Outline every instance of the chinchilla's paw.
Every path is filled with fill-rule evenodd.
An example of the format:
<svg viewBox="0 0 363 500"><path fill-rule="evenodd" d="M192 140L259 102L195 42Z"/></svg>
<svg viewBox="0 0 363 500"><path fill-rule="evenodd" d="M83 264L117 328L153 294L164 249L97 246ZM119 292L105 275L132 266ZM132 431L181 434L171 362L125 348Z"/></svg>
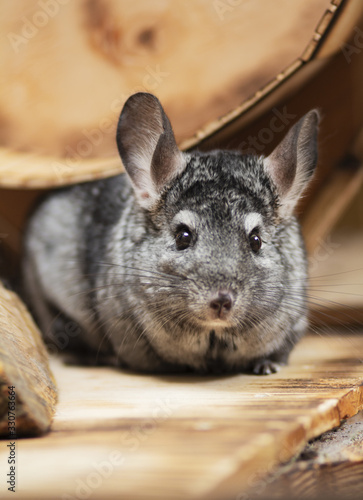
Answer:
<svg viewBox="0 0 363 500"><path fill-rule="evenodd" d="M260 360L256 361L252 368L252 372L257 375L268 375L279 372L281 368L284 365L281 363L277 363L277 362L266 359L264 360Z"/></svg>

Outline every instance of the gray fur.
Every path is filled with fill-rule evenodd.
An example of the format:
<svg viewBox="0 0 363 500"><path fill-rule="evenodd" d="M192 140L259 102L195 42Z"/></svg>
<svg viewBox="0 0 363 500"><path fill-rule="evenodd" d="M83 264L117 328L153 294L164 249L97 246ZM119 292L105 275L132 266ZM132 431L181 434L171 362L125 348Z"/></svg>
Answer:
<svg viewBox="0 0 363 500"><path fill-rule="evenodd" d="M217 371L252 371L264 374L276 371L279 365L286 362L290 351L306 329L306 258L299 227L291 210L313 173L316 161L317 111L311 111L290 130L284 140L267 159L243 155L237 152L183 153L176 149L171 127L159 102L149 94L136 94L126 103L120 119L117 141L127 174L72 187L52 193L38 208L29 222L25 243L24 277L26 289L36 315L45 334L52 335L52 310L58 310L81 326L80 336L86 349L107 362L143 371L154 372L193 370L202 372ZM191 234L190 247L178 249L176 235L184 235L186 226ZM260 251L252 251L250 233L259 235L262 241ZM218 314L218 299L228 297L227 305Z"/></svg>

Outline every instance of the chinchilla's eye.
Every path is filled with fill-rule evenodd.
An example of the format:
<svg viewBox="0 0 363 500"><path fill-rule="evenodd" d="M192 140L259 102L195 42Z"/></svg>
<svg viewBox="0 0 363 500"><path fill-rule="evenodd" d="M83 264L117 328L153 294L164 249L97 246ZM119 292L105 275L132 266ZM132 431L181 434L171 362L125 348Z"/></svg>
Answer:
<svg viewBox="0 0 363 500"><path fill-rule="evenodd" d="M189 247L192 241L192 234L190 230L187 226L180 226L176 234L175 238L176 246L178 250L183 250Z"/></svg>
<svg viewBox="0 0 363 500"><path fill-rule="evenodd" d="M253 230L250 235L249 237L249 241L251 248L254 253L256 253L260 250L262 243L262 241L256 230Z"/></svg>

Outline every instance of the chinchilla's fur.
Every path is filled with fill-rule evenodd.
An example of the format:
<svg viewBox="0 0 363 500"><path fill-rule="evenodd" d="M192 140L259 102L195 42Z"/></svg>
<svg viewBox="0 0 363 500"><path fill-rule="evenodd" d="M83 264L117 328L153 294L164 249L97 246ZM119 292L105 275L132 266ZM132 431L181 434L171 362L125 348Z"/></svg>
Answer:
<svg viewBox="0 0 363 500"><path fill-rule="evenodd" d="M242 155L238 152L183 153L178 150L170 124L157 98L149 94L138 93L128 99L121 114L116 141L127 174L75 186L51 193L37 209L30 220L25 239L24 281L28 298L45 335L55 342L60 331L59 320L76 322L80 328L69 337L68 346L76 345L84 356L146 372L194 370L202 372L217 371L250 371L263 374L274 372L287 361L289 352L306 329L306 263L304 247L293 209L313 173L317 158L318 112L310 111L293 127L268 158Z"/></svg>

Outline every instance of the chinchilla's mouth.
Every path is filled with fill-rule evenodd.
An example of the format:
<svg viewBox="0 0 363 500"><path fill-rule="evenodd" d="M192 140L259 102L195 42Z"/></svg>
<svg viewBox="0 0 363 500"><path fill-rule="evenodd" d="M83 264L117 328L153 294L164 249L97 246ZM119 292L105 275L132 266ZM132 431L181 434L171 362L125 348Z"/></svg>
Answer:
<svg viewBox="0 0 363 500"><path fill-rule="evenodd" d="M210 329L214 329L232 327L233 325L232 321L228 318L223 319L219 318L211 319L202 318L198 318L198 322L204 327Z"/></svg>
<svg viewBox="0 0 363 500"><path fill-rule="evenodd" d="M236 318L235 311L229 311L219 312L214 311L210 308L202 307L198 308L189 306L189 319L190 323L193 323L200 328L205 329L219 329L219 330L236 326Z"/></svg>

